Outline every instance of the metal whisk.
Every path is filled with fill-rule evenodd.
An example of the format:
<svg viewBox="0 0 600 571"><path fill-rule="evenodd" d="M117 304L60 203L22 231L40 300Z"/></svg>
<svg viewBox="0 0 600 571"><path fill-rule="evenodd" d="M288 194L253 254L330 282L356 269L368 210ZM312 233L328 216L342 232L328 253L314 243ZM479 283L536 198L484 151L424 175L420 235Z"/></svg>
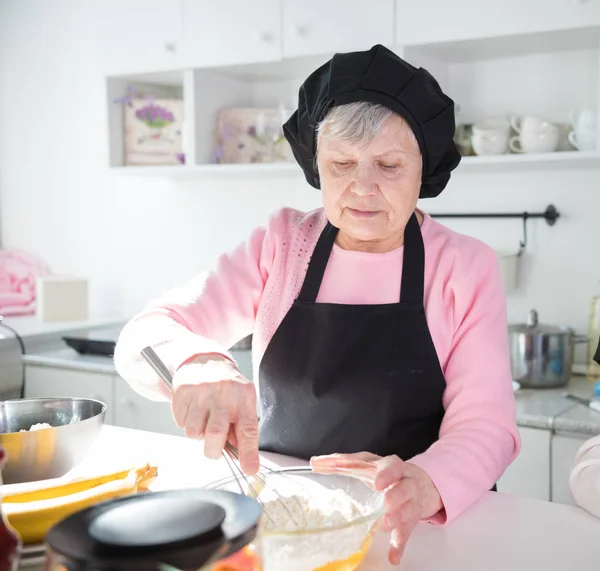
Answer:
<svg viewBox="0 0 600 571"><path fill-rule="evenodd" d="M285 478L286 476L261 464L259 472L250 478L245 475L239 464L239 454L237 448L230 443L226 442L223 456L239 488L242 495L247 495L240 479L244 481L248 491L261 505L264 509L264 503L260 498L260 494L264 489L268 489L273 492L276 501L282 505L289 515L292 522L298 527L305 527L307 523L306 515L299 500L295 494L293 497L300 507L303 521L299 522L276 490L268 486L267 475L272 475ZM151 347L146 347L141 352L142 355L149 364L159 376L171 392L173 388L171 373L164 363ZM276 525L268 511L263 509L263 511L272 524ZM251 482L251 478L255 480L261 487L259 492Z"/></svg>

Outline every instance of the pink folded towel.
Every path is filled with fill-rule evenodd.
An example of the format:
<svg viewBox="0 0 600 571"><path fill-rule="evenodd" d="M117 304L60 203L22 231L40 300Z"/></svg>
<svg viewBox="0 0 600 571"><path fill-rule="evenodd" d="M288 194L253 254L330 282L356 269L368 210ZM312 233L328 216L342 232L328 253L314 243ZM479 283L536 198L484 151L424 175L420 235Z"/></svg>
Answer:
<svg viewBox="0 0 600 571"><path fill-rule="evenodd" d="M0 314L5 316L12 315L32 315L35 311L36 285L36 278L51 275L49 268L42 260L31 254L16 250L0 250Z"/></svg>

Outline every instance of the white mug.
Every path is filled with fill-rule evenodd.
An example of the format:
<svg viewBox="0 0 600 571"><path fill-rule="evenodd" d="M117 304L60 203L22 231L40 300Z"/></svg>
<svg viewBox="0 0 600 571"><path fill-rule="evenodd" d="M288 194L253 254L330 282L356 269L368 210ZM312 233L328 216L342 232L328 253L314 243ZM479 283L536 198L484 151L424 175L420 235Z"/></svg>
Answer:
<svg viewBox="0 0 600 571"><path fill-rule="evenodd" d="M596 131L597 127L596 115L592 110L588 109L583 109L578 112L572 110L569 114L569 118L574 130L577 132L581 130L582 131Z"/></svg>
<svg viewBox="0 0 600 571"><path fill-rule="evenodd" d="M509 141L509 147L513 153L539 153L552 152L556 150L559 142L559 136L558 129L553 130L521 133L521 135L511 137Z"/></svg>
<svg viewBox="0 0 600 571"><path fill-rule="evenodd" d="M508 143L510 135L510 123L504 119L488 119L474 123L472 129L472 135L471 139L474 152L479 156L505 154L508 150Z"/></svg>
<svg viewBox="0 0 600 571"><path fill-rule="evenodd" d="M568 137L569 142L577 149L581 151L589 151L596 150L597 147L596 142L596 131L580 131L573 130L569 132Z"/></svg>

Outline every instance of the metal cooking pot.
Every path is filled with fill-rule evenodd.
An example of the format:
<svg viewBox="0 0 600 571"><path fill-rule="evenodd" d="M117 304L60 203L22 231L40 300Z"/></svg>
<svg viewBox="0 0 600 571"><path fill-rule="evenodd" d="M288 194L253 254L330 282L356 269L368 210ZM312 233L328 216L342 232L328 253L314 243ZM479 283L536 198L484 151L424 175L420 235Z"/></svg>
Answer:
<svg viewBox="0 0 600 571"><path fill-rule="evenodd" d="M526 324L511 325L508 330L510 351L511 367L513 380L519 382L523 388L541 388L562 387L566 385L570 378L573 361L574 344L590 341L586 336L577 336L571 327L539 324L537 310L530 310Z"/></svg>

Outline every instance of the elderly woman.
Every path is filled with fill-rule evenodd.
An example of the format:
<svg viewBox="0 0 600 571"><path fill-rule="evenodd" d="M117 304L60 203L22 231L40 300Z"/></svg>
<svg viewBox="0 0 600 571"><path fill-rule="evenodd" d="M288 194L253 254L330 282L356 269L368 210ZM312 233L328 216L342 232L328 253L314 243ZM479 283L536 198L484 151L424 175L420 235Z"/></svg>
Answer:
<svg viewBox="0 0 600 571"><path fill-rule="evenodd" d="M322 191L323 208L307 213L284 209L274 214L265 228L257 228L244 245L223 257L201 285L193 284L154 301L124 328L115 353L116 368L135 390L153 399L170 398L151 368L140 359L140 349L151 344L174 374L173 415L189 437L204 438L205 456L218 459L228 438L238 444L243 468L248 474L258 469L258 449L312 460L313 469L327 471L342 466L368 466L376 476L375 487L386 491L387 511L384 527L392 532L391 562L397 564L411 531L421 519L439 524L452 520L492 488L519 450L508 350L505 297L495 252L480 242L447 229L416 208L418 199L438 196L461 159L454 143L454 106L432 76L378 45L367 51L338 54L308 77L300 89L298 109L284 125L285 135L309 183ZM243 377L226 349L252 332L254 369L261 407L260 424L257 419L255 385Z"/></svg>
<svg viewBox="0 0 600 571"><path fill-rule="evenodd" d="M570 486L573 497L577 505L599 518L600 518L600 435L585 442L576 455L570 479ZM594 358L594 359L600 366L600 339Z"/></svg>

